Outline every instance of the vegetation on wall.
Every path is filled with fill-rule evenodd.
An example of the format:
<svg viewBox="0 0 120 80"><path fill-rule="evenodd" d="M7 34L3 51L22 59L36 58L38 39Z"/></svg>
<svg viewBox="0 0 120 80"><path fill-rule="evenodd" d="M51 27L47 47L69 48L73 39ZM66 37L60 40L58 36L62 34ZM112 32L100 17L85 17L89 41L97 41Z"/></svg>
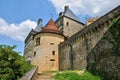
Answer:
<svg viewBox="0 0 120 80"><path fill-rule="evenodd" d="M109 29L112 36L112 38L108 36L105 37L107 41L113 45L112 52L113 54L118 55L120 56L120 17L119 17L113 21L112 25L110 25L110 29Z"/></svg>
<svg viewBox="0 0 120 80"><path fill-rule="evenodd" d="M120 63L115 61L119 61L120 59L120 17L118 17L118 18L114 20L112 24L110 25L108 30L105 34L103 38L98 43L94 49L89 55L93 56L92 57L92 59L93 61L87 64L89 65L87 66L89 71L94 74L101 76L103 79L104 80L118 80L120 79L119 75L119 71L120 69L118 65L120 65ZM103 44L107 44L105 46L107 45L107 47L105 48L101 46L101 44L103 41Z"/></svg>
<svg viewBox="0 0 120 80"><path fill-rule="evenodd" d="M28 71L32 68L32 64L31 66L27 61L26 63L25 59L12 49L16 48L14 47L16 46L11 47L11 46L4 45L0 45L0 80L20 80L18 79L22 76Z"/></svg>

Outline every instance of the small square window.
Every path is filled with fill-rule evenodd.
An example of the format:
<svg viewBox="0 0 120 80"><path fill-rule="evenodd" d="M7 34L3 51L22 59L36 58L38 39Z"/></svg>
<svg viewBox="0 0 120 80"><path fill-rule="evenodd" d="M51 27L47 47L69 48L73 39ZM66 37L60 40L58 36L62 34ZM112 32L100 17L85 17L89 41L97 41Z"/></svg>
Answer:
<svg viewBox="0 0 120 80"><path fill-rule="evenodd" d="M54 45L54 43L50 43L50 45Z"/></svg>
<svg viewBox="0 0 120 80"><path fill-rule="evenodd" d="M55 55L55 51L52 51L52 55Z"/></svg>

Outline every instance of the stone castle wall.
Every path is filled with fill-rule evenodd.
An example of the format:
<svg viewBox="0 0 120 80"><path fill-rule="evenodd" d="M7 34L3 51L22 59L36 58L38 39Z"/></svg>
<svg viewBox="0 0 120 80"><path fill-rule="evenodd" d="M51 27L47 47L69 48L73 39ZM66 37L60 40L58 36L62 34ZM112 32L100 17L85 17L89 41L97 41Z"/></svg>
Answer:
<svg viewBox="0 0 120 80"><path fill-rule="evenodd" d="M116 19L111 26L109 26L110 28L109 29L102 38L96 45L88 55L87 58L87 69L94 74L98 74L97 75L99 74L102 78L103 76L104 80L120 80L120 17Z"/></svg>
<svg viewBox="0 0 120 80"><path fill-rule="evenodd" d="M102 37L108 29L110 27L108 27L111 23L116 17L120 16L120 6L116 8L100 18L93 23L88 26L77 33L71 37L70 38L59 45L59 49L60 63L60 70L76 69L78 69L85 68L87 64L86 59L86 55L94 48L97 43Z"/></svg>
<svg viewBox="0 0 120 80"><path fill-rule="evenodd" d="M24 48L25 48L24 53L24 55L27 61L28 61L29 58L30 60L33 55L33 50L34 46L32 45L34 45L33 36L31 36L27 41Z"/></svg>

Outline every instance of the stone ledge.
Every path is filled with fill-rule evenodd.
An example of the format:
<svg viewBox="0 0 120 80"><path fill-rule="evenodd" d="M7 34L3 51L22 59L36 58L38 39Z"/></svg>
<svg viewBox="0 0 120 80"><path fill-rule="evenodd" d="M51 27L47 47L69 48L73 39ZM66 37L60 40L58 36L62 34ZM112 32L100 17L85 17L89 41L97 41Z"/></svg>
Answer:
<svg viewBox="0 0 120 80"><path fill-rule="evenodd" d="M33 77L37 69L37 67L35 67L33 68L23 76L20 80L31 80Z"/></svg>

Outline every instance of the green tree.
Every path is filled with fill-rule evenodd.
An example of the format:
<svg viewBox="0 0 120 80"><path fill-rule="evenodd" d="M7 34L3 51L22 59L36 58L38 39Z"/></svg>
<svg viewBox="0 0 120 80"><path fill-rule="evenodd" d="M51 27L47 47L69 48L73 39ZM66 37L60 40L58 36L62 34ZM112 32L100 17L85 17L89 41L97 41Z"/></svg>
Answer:
<svg viewBox="0 0 120 80"><path fill-rule="evenodd" d="M5 45L0 45L0 80L19 80L19 78L32 68L32 65L25 61L26 60L22 57L24 56L21 56L16 52L13 50L16 46L11 46L13 47Z"/></svg>

